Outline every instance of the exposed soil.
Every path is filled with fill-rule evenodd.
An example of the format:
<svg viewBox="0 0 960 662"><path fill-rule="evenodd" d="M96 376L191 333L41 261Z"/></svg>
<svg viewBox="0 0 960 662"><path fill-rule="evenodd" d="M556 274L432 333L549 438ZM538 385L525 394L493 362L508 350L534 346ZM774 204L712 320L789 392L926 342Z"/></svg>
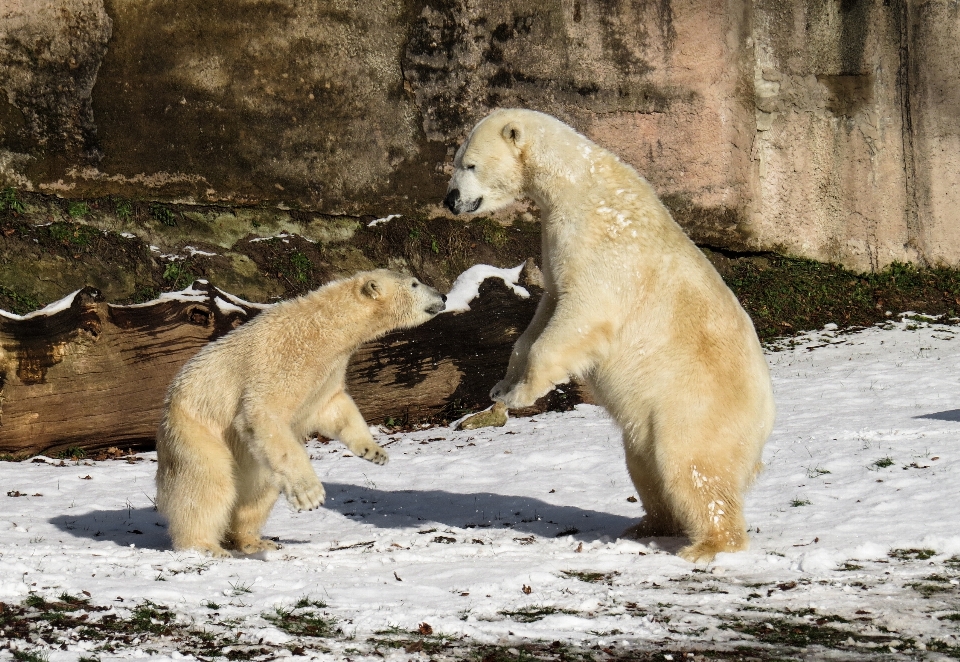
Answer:
<svg viewBox="0 0 960 662"><path fill-rule="evenodd" d="M360 270L384 267L408 272L445 292L462 270L479 263L511 268L531 257L540 262L540 231L538 219L526 212L506 221L485 217L465 219L400 216L371 226L369 218L329 218L302 212L286 212L286 226L316 234L317 224L329 223L334 229L326 240L310 240L293 230L264 236L258 213L271 222L276 210L234 210L108 198L86 201L69 201L7 189L0 193L0 308L23 315L84 286L98 287L109 302L138 303L156 297L160 292L181 289L199 278L257 303L303 294L334 278ZM764 340L819 328L830 322L842 327L867 326L907 311L944 316L944 321L960 317L960 270L895 264L878 273L855 273L840 266L773 254L738 254L718 251L702 248L754 320L759 336ZM214 243L209 230L191 219L203 214L231 219L236 224L225 236L239 237L227 249ZM154 237L169 228L174 248L160 250L134 235L103 228L141 226ZM211 240L189 239L191 232Z"/></svg>
<svg viewBox="0 0 960 662"><path fill-rule="evenodd" d="M539 222L518 217L510 226L489 218L466 219L399 217L370 227L370 219L348 219L349 231L334 233L328 241L312 241L298 233L284 230L265 236L258 222L246 227L244 217L233 210L203 208L209 215L235 217L232 233L239 238L226 248L213 242L207 228L194 227L197 207L121 200L109 198L78 203L8 190L0 198L0 266L0 296L0 308L22 315L88 285L99 288L107 301L114 303L139 303L155 297L161 292L182 289L199 277L255 303L300 295L331 280L363 269L390 268L410 273L445 292L460 272L478 262L511 268L531 257L539 259ZM173 247L158 248L134 233L103 228L132 226L155 238L168 229ZM287 225L307 227L325 220L310 214L289 212Z"/></svg>

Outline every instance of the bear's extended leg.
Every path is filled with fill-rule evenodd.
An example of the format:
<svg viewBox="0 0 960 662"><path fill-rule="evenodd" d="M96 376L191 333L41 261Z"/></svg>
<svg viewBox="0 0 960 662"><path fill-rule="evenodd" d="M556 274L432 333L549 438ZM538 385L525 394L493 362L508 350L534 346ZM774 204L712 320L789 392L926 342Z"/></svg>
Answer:
<svg viewBox="0 0 960 662"><path fill-rule="evenodd" d="M491 393L493 399L503 402L508 408L515 409L533 405L536 400L549 392L558 384L566 383L572 377L585 375L607 351L612 335L612 327L606 322L590 322L595 317L590 310L579 310L580 302L568 303L566 299L561 299L557 304L553 316L530 348L524 372L520 377L520 381L513 383L506 379L495 386Z"/></svg>
<svg viewBox="0 0 960 662"><path fill-rule="evenodd" d="M279 490L272 479L270 470L264 466L242 445L237 445L237 497L226 539L231 547L245 554L251 554L266 550L275 550L279 547L275 542L261 537L261 531L279 495Z"/></svg>
<svg viewBox="0 0 960 662"><path fill-rule="evenodd" d="M223 439L197 420L173 405L164 417L158 436L157 508L169 522L168 530L175 550L194 549L207 552L216 557L230 557L221 543L228 526L231 511L236 495L234 480L234 459Z"/></svg>
<svg viewBox="0 0 960 662"><path fill-rule="evenodd" d="M310 464L309 456L301 439L296 436L288 423L272 413L254 410L241 412L234 422L236 433L248 440L249 451L272 475L273 482L286 497L292 506L298 510L314 510L325 502L325 490Z"/></svg>
<svg viewBox="0 0 960 662"><path fill-rule="evenodd" d="M490 397L495 400L510 391L516 383L520 381L527 370L527 365L530 349L537 340L549 322L556 308L556 296L545 290L539 302L533 318L513 346L505 377L491 390Z"/></svg>
<svg viewBox="0 0 960 662"><path fill-rule="evenodd" d="M328 401L321 411L317 412L312 420L307 425L312 428L310 432L316 431L325 436L337 439L357 456L377 464L385 464L389 458L387 452L374 441L367 424L352 399L346 392L341 390Z"/></svg>

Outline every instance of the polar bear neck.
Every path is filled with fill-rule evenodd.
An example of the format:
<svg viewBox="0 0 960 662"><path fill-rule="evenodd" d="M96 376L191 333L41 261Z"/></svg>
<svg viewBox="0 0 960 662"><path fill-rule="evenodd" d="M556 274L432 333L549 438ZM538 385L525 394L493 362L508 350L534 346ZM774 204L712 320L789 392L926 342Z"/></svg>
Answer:
<svg viewBox="0 0 960 662"><path fill-rule="evenodd" d="M549 119L535 130L522 154L525 193L546 213L565 204L576 197L570 195L571 188L582 192L608 188L611 181L622 182L626 179L640 179L638 174L615 155L555 118L544 116Z"/></svg>
<svg viewBox="0 0 960 662"><path fill-rule="evenodd" d="M361 345L382 335L392 329L396 321L383 308L372 301L361 300L355 294L356 285L351 278L332 282L314 291L282 304L297 308L297 317L303 324L323 328L327 337L336 336L339 345L357 348Z"/></svg>

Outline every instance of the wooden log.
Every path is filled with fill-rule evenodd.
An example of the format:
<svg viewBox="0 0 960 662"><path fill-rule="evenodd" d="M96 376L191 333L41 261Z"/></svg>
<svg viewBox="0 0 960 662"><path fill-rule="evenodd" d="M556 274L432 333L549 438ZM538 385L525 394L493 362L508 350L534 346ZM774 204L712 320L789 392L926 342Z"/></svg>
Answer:
<svg viewBox="0 0 960 662"><path fill-rule="evenodd" d="M190 290L144 304L127 306L106 304L97 290L88 287L76 293L68 304L20 318L0 315L0 453L15 457L57 453L73 448L89 450L111 447L152 449L167 387L181 366L204 345L256 315L263 307L237 299L200 280ZM532 317L541 292L533 281L525 283L532 296L523 299L497 279L486 279L468 312L443 314L418 328L391 333L360 348L348 367L348 389L369 423L409 426L425 422L445 422L490 405L488 391L504 374L513 342ZM582 400L581 390L574 386L551 394L525 413L568 407Z"/></svg>

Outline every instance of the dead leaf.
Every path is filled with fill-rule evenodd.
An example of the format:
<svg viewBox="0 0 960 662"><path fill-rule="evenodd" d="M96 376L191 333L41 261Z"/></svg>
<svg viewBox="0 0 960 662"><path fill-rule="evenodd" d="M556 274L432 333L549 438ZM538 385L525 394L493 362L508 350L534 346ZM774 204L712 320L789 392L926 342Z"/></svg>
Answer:
<svg viewBox="0 0 960 662"><path fill-rule="evenodd" d="M419 633L426 636L433 634L433 629L427 622L421 622L418 627Z"/></svg>

